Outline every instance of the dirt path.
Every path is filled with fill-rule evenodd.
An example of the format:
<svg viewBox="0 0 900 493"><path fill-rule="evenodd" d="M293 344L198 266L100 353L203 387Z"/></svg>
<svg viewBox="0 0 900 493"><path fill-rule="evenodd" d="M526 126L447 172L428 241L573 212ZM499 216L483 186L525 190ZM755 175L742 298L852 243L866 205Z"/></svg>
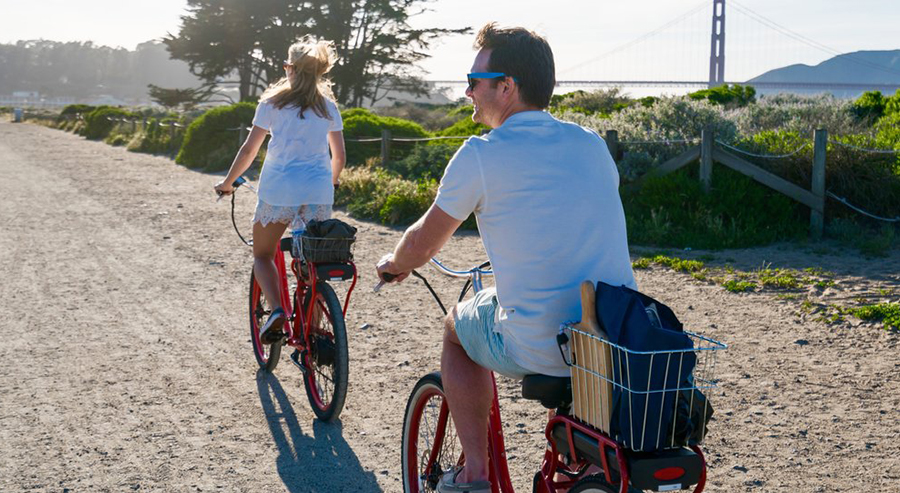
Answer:
<svg viewBox="0 0 900 493"><path fill-rule="evenodd" d="M248 339L246 300L251 255L232 232L226 201L216 204L210 189L217 178L186 170L167 159L131 153L43 127L0 123L0 309L0 481L0 491L198 491L399 492L400 431L405 400L419 375L437 368L440 338L439 313L424 288L413 281L372 294L374 261L395 244L401 231L351 220L361 230L356 255L363 275L348 312L351 353L350 390L340 423L319 424L309 409L298 371L284 360L273 376L258 375ZM800 315L796 305L766 293L737 295L662 268L637 271L641 289L669 304L689 327L732 346L719 362L722 391L712 399L717 413L706 448L710 462L710 491L900 492L900 336L866 325L829 326ZM839 285L899 287L900 256L871 261L846 253L817 255L794 247L724 253L752 265L764 261L796 268L816 266L834 271ZM499 380L510 463L517 491L527 492L543 451L540 406L521 399L515 382ZM478 238L471 235L457 235L440 255L458 267L468 266L484 258ZM249 218L254 199L247 193L238 198L239 217ZM459 285L434 278L441 295L449 299Z"/></svg>

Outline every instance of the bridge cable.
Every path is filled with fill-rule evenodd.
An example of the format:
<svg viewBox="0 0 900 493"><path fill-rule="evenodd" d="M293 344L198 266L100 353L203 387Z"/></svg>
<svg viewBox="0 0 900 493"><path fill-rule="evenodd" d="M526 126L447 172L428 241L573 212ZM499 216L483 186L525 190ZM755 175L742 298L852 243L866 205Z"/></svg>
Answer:
<svg viewBox="0 0 900 493"><path fill-rule="evenodd" d="M888 73L896 75L900 75L900 71L893 70L888 67L874 63L846 54L817 42L785 27L765 17L742 5L735 0L731 0L731 5L739 12L747 16L751 19L769 28L826 53L846 59L855 63Z"/></svg>
<svg viewBox="0 0 900 493"><path fill-rule="evenodd" d="M563 73L574 70L590 63L594 63L606 57L654 36L660 32L705 8L710 4L705 0L686 13L671 21L639 37L618 46L591 59L574 66L569 67L558 72Z"/></svg>

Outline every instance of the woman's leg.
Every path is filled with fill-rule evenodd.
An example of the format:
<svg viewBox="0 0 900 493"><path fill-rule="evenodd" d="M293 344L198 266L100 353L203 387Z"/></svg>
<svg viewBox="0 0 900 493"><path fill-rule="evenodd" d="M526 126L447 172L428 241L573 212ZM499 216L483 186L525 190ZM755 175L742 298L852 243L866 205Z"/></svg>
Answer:
<svg viewBox="0 0 900 493"><path fill-rule="evenodd" d="M288 224L274 222L264 226L259 222L254 222L253 227L253 240L254 272L256 279L269 303L271 311L282 307L280 295L280 285L274 259L281 238Z"/></svg>

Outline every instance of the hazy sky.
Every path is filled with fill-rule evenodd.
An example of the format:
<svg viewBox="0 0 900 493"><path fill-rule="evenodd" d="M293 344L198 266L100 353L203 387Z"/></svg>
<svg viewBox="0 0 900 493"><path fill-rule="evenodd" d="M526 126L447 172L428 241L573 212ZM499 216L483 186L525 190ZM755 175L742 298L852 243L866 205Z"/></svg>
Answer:
<svg viewBox="0 0 900 493"><path fill-rule="evenodd" d="M479 27L489 21L529 27L546 36L554 50L560 79L643 78L664 72L679 80L702 75L708 65L712 0L647 0L643 1L567 0L437 0L429 5L432 10L414 18L415 27ZM837 51L900 49L900 0L726 0L726 80L739 80L788 63L818 63L831 55L764 27L745 12L747 8L797 33ZM7 43L22 39L78 40L133 49L138 43L177 31L186 5L185 0L0 0L1 21L0 42ZM445 39L433 47L432 58L423 64L431 79L463 79L474 55L471 49L472 34ZM695 13L661 33L608 57L600 56L616 47L626 44L700 7ZM665 51L672 46L680 47L674 54Z"/></svg>

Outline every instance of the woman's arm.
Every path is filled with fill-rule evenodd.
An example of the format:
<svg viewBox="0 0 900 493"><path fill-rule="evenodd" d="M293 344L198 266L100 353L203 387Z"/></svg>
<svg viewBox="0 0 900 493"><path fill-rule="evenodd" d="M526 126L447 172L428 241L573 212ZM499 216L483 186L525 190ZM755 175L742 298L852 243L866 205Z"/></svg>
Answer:
<svg viewBox="0 0 900 493"><path fill-rule="evenodd" d="M232 183L248 169L257 155L261 146L268 132L266 129L254 125L251 130L247 138L236 155L227 175L225 179L215 186L216 191L228 194L233 192Z"/></svg>
<svg viewBox="0 0 900 493"><path fill-rule="evenodd" d="M339 177L346 164L346 156L345 145L342 131L332 131L328 133L328 141L331 152L331 158L332 176L333 184L336 185L339 183Z"/></svg>

